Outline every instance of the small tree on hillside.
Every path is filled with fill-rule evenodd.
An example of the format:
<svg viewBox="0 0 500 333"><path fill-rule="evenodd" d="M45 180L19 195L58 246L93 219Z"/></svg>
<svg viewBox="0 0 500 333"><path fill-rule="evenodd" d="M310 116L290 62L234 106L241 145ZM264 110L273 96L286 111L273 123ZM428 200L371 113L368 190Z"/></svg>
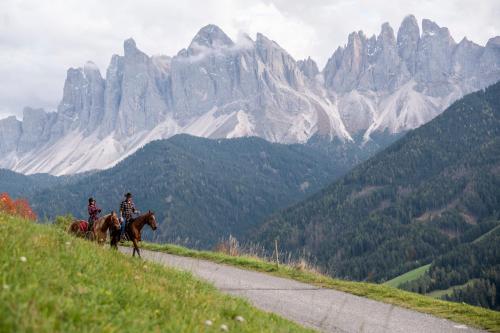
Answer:
<svg viewBox="0 0 500 333"><path fill-rule="evenodd" d="M18 199L14 200L6 193L0 193L0 212L3 212L7 214L19 216L26 219L35 221L38 218L30 206L28 201L25 199Z"/></svg>

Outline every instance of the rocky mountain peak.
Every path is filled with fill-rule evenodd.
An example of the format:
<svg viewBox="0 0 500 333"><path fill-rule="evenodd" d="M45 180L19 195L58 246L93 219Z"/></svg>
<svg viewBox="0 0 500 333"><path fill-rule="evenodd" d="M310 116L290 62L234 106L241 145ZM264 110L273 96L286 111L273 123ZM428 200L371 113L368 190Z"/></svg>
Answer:
<svg viewBox="0 0 500 333"><path fill-rule="evenodd" d="M26 118L30 118L34 116L45 115L46 113L44 109L42 108L35 108L27 106L23 108L23 120L26 116Z"/></svg>
<svg viewBox="0 0 500 333"><path fill-rule="evenodd" d="M405 16L402 22L401 23L399 30L403 32L406 31L412 31L419 30L418 22L415 16L411 14L406 16Z"/></svg>
<svg viewBox="0 0 500 333"><path fill-rule="evenodd" d="M99 72L99 69L97 65L92 61L87 61L84 65L84 71L91 72Z"/></svg>
<svg viewBox="0 0 500 333"><path fill-rule="evenodd" d="M440 32L440 28L436 23L429 19L424 18L423 20L422 18L422 31L423 35L433 35Z"/></svg>
<svg viewBox="0 0 500 333"><path fill-rule="evenodd" d="M18 120L15 116L10 116L0 120L0 152L5 156L9 153L18 150L19 146L19 140L22 135L22 122Z"/></svg>
<svg viewBox="0 0 500 333"><path fill-rule="evenodd" d="M287 62L291 62L295 63L295 60L289 55L287 51L282 48L278 43L270 39L261 33L257 33L256 37L255 46L263 61L267 63L274 61L283 62L283 61ZM279 56L283 59L278 59Z"/></svg>
<svg viewBox="0 0 500 333"><path fill-rule="evenodd" d="M489 39L485 47L480 59L480 73L484 78L484 80L490 84L496 83L500 74L500 35Z"/></svg>
<svg viewBox="0 0 500 333"><path fill-rule="evenodd" d="M464 37L456 46L455 53L463 50L474 49L483 49L483 47Z"/></svg>
<svg viewBox="0 0 500 333"><path fill-rule="evenodd" d="M302 73L309 79L313 79L319 74L319 70L317 65L315 61L310 57L306 58L308 59L297 61L297 64Z"/></svg>
<svg viewBox="0 0 500 333"><path fill-rule="evenodd" d="M274 41L270 39L263 34L261 33L257 33L256 36L256 40L255 42L258 48L276 48L281 49L281 47Z"/></svg>
<svg viewBox="0 0 500 333"><path fill-rule="evenodd" d="M130 38L124 41L124 55L125 63L132 64L132 65L138 63L145 63L149 61L149 56L147 55L138 48L134 39Z"/></svg>
<svg viewBox="0 0 500 333"><path fill-rule="evenodd" d="M188 52L191 54L196 54L202 51L207 48L212 49L216 49L229 47L235 44L224 32L224 31L217 26L212 24L210 24L198 30L199 31L192 40L188 48Z"/></svg>
<svg viewBox="0 0 500 333"><path fill-rule="evenodd" d="M363 31L359 30L361 31L354 31L349 34L348 38L348 42L346 48L359 47L359 45L363 44L366 39L366 37Z"/></svg>
<svg viewBox="0 0 500 333"><path fill-rule="evenodd" d="M469 40L465 35L460 42L457 44L459 45L463 44L462 45L466 44L473 43L473 42Z"/></svg>
<svg viewBox="0 0 500 333"><path fill-rule="evenodd" d="M415 73L416 59L417 51L420 39L420 30L416 18L412 15L407 15L403 20L398 31L397 40L398 54L405 64L408 70L412 75Z"/></svg>
<svg viewBox="0 0 500 333"><path fill-rule="evenodd" d="M428 19L423 19L422 22L422 38L438 38L441 40L450 44L455 44L455 42L452 37L447 27L441 27L434 22Z"/></svg>
<svg viewBox="0 0 500 333"><path fill-rule="evenodd" d="M138 50L136 44L135 40L133 38L129 38L125 40L123 45L124 49L124 53L126 57L127 54L130 54Z"/></svg>
<svg viewBox="0 0 500 333"><path fill-rule="evenodd" d="M389 42L395 41L395 37L393 28L392 28L388 22L386 22L382 24L381 28L381 32L379 36L379 39L383 39L385 41L391 41Z"/></svg>
<svg viewBox="0 0 500 333"><path fill-rule="evenodd" d="M91 61L87 61L84 66L83 69L83 73L86 79L90 81L101 81L103 80L102 76L98 67L95 63Z"/></svg>
<svg viewBox="0 0 500 333"><path fill-rule="evenodd" d="M478 83L476 78L476 74L478 67L479 60L483 52L483 47L471 41L464 37L456 46L453 52L452 61L452 69L454 77L470 77L468 84L475 85L479 84Z"/></svg>
<svg viewBox="0 0 500 333"><path fill-rule="evenodd" d="M443 83L448 81L451 76L453 71L452 58L456 43L451 36L448 29L444 27L440 27L434 22L428 19L422 19L422 36L418 47L416 67L416 80L420 84L418 89L427 89L428 93L435 96L443 96L451 93L450 86Z"/></svg>
<svg viewBox="0 0 500 333"><path fill-rule="evenodd" d="M22 135L19 142L18 149L22 151L28 151L40 141L46 141L50 139L51 132L50 130L51 120L54 119L55 113L46 113L44 109L38 108L25 107L23 110Z"/></svg>
<svg viewBox="0 0 500 333"><path fill-rule="evenodd" d="M500 36L495 36L497 37L490 38L487 43L486 46L488 48L500 48Z"/></svg>
<svg viewBox="0 0 500 333"><path fill-rule="evenodd" d="M24 172L48 172L60 174L108 167L149 141L182 133L214 138L257 135L273 142L305 142L317 134L348 141L355 137L368 141L376 133L400 133L419 126L436 116L451 102L468 92L482 88L500 79L500 37L492 38L484 48L465 39L456 45L448 30L427 19L423 20L421 30L414 16L410 15L404 18L397 32L387 23L382 24L380 32L368 38L361 30L349 34L346 45L336 49L321 73L312 58L297 61L274 41L259 33L254 42L249 36L239 36L235 43L216 25L208 25L199 30L188 48L180 51L176 57L149 56L139 50L133 38L124 41L124 56L112 56L104 81L95 63L87 62L82 68L69 68L57 114L26 110L23 122L12 120L0 120L0 152L10 151L8 157L0 161L0 166Z"/></svg>

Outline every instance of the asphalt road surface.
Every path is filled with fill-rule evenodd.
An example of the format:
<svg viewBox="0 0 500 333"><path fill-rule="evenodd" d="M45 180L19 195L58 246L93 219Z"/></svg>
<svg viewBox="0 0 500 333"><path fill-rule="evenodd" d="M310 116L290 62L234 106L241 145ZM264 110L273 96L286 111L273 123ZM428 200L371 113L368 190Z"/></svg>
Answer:
<svg viewBox="0 0 500 333"><path fill-rule="evenodd" d="M141 250L142 258L168 266L192 272L193 275L210 282L223 292L245 298L251 302L254 306L268 312L272 312L297 323L325 332L378 332L382 333L395 332L407 333L438 332L456 332L465 333L482 331L447 320L384 303L330 289L321 288L292 280L272 276L267 274L245 270L226 265L218 264L209 261L177 256L159 252ZM131 248L120 248L120 251L131 254Z"/></svg>

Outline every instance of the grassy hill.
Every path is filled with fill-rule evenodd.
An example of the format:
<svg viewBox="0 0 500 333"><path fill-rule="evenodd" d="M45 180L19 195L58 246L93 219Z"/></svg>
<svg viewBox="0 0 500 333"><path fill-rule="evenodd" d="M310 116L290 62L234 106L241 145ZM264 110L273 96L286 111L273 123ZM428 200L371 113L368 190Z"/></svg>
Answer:
<svg viewBox="0 0 500 333"><path fill-rule="evenodd" d="M384 284L393 287L397 288L398 287L402 284L407 282L412 281L420 277L426 273L429 269L431 264L427 264L412 270L385 282Z"/></svg>
<svg viewBox="0 0 500 333"><path fill-rule="evenodd" d="M0 332L15 332L33 331L40 332L96 331L109 332L163 331L172 332L218 332L221 324L229 325L229 331L248 332L310 332L277 316L256 310L245 301L221 294L208 284L196 280L189 274L132 258L71 236L55 225L41 225L0 213L0 233L7 236L3 240L0 256L0 314ZM500 332L500 313L459 303L451 303L380 285L337 280L313 272L284 265L279 266L256 258L228 256L220 253L196 251L177 246L146 243L145 248L180 255L200 258L293 279L327 288L332 288L431 314L494 332ZM244 316L245 322L241 323L234 320L236 316ZM203 324L210 319L214 324L210 327Z"/></svg>
<svg viewBox="0 0 500 333"><path fill-rule="evenodd" d="M355 168L343 177L310 198L271 217L257 232L254 239L266 245L279 238L284 250L293 253L310 253L330 275L348 279L384 282L430 262L470 241L468 235L477 237L497 226L489 222L500 219L500 82L484 90L468 95L456 102L434 120L413 131L386 149ZM491 248L496 244L489 242Z"/></svg>
<svg viewBox="0 0 500 333"><path fill-rule="evenodd" d="M1 249L0 256L0 332L220 332L220 324L226 324L232 332L310 332L303 328L277 316L256 310L245 301L220 294L211 286L195 279L189 274L131 258L70 236L65 232L50 225L41 225L9 216L0 214ZM235 316L244 316L245 322L234 321ZM205 320L213 320L213 326L205 326Z"/></svg>

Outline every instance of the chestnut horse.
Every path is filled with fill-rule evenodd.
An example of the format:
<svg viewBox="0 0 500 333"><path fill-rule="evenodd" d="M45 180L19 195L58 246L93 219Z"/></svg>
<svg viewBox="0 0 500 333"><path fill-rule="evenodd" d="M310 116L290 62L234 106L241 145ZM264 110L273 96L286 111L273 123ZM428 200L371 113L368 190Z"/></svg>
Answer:
<svg viewBox="0 0 500 333"><path fill-rule="evenodd" d="M83 220L76 220L71 223L71 224L68 229L68 233L75 235L75 236L84 238L86 236L88 229L88 222Z"/></svg>
<svg viewBox="0 0 500 333"><path fill-rule="evenodd" d="M145 224L149 225L153 231L157 229L156 219L154 213L150 211L147 213L142 215L134 219L126 225L125 230L127 236L133 243L133 257L137 251L138 256L141 257L139 248L138 243L141 239L141 231ZM118 232L114 232L111 241L111 246L116 248L120 237L120 235Z"/></svg>
<svg viewBox="0 0 500 333"><path fill-rule="evenodd" d="M69 227L68 232L78 237L82 237L83 238L87 236L87 239L92 240L97 240L100 245L105 241L107 237L107 232L110 228L110 232L115 229L120 229L120 224L115 212L114 211L110 214L106 215L100 218L95 222L93 226L93 230L88 230L88 221L78 220L74 221Z"/></svg>
<svg viewBox="0 0 500 333"><path fill-rule="evenodd" d="M120 223L118 218L114 211L110 214L106 215L100 218L94 223L93 230L94 238L99 244L103 244L107 238L107 233L110 229L110 236L113 230L120 230Z"/></svg>

